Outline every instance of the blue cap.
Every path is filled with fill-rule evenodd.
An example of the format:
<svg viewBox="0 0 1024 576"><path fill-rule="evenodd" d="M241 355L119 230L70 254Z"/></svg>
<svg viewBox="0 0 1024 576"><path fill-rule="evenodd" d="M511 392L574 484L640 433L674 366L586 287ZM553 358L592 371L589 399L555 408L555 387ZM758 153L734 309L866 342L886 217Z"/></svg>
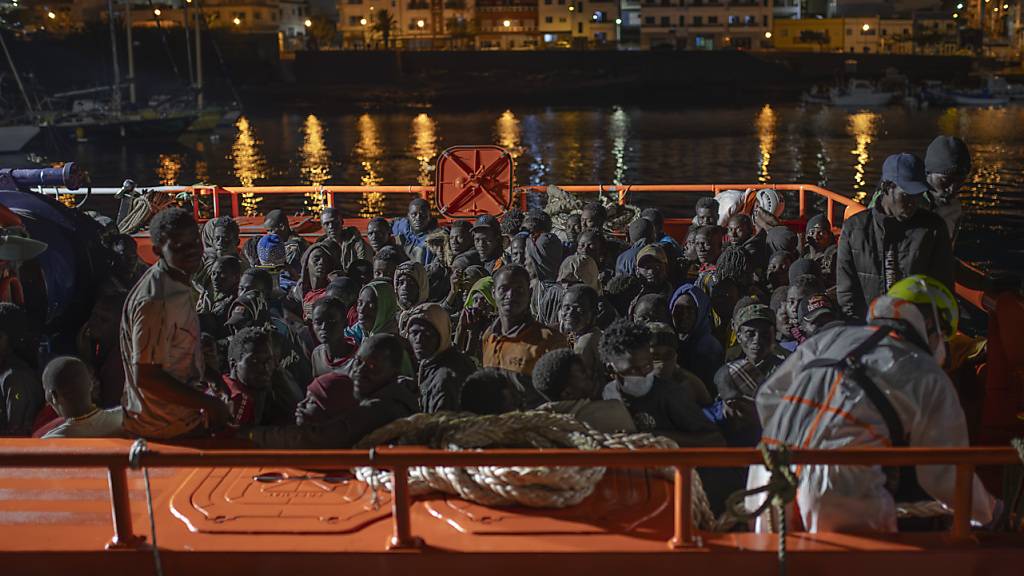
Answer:
<svg viewBox="0 0 1024 576"><path fill-rule="evenodd" d="M911 195L920 195L929 190L926 178L925 169L923 161L913 154L903 153L889 156L883 164L882 179L894 183L904 192Z"/></svg>

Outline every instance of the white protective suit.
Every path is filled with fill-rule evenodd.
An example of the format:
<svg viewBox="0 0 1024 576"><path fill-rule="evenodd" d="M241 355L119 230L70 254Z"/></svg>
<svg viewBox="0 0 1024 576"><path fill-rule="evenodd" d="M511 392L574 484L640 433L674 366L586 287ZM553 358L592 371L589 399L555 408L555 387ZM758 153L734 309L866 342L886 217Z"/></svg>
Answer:
<svg viewBox="0 0 1024 576"><path fill-rule="evenodd" d="M766 443L780 442L792 448L830 449L891 446L890 436L884 419L859 386L840 376L837 368L820 368L804 371L803 366L814 358L843 358L872 333L877 326L845 326L825 330L802 344L758 391L756 401ZM965 417L952 383L930 353L891 334L862 356L865 373L891 401L909 437L909 446L961 447L969 445ZM805 529L811 532L897 531L895 502L885 486L886 477L881 467L816 465L796 467L800 482L796 500ZM917 481L929 495L948 506L954 502L955 466L916 466ZM882 296L872 306L872 318L894 318L908 321L926 341L925 322L919 310L912 304ZM994 500L974 477L972 519L985 525L992 520ZM764 466L751 466L747 488L763 486L770 476ZM763 502L763 494L746 498L746 508L754 510ZM759 520L758 531L768 530Z"/></svg>

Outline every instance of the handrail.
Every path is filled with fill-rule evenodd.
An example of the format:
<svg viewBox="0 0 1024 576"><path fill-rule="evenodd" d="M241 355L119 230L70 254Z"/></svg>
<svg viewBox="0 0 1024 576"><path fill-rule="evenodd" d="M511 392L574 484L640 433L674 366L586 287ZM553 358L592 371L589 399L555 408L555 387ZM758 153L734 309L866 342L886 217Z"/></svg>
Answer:
<svg viewBox="0 0 1024 576"><path fill-rule="evenodd" d="M478 466L482 465L527 466L599 466L621 468L671 467L675 469L674 490L674 535L668 543L670 548L694 546L696 531L692 524L692 494L690 480L694 467L741 467L762 463L758 450L734 448L655 449L582 451L574 450L522 450L445 451L411 447L384 448L366 451L356 450L285 451L275 450L199 450L170 447L154 447L140 454L136 462L139 466L153 468L209 467L220 466L250 467L271 466L306 468L343 468L366 466L391 470L394 489L392 504L393 535L388 549L418 547L423 541L413 535L409 510L408 469L413 466ZM955 538L968 540L974 471L977 466L1018 463L1017 452L1009 447L981 447L977 448L866 448L831 450L793 450L792 464L879 465L891 466L951 464L957 466L952 533ZM83 451L79 442L54 440L39 449L0 445L0 467L35 468L58 467L107 467L114 532L109 547L132 547L142 540L133 533L128 493L127 472L129 461L127 449L103 449Z"/></svg>

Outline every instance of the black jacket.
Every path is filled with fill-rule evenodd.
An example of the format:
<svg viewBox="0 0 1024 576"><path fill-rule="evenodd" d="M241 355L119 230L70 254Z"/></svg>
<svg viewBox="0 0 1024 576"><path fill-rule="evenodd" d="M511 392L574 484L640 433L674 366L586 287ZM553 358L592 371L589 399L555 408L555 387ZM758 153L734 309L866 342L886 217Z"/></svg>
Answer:
<svg viewBox="0 0 1024 576"><path fill-rule="evenodd" d="M886 292L884 263L886 248L891 242L895 247L901 279L916 274L925 274L943 283L952 291L954 287L955 262L946 225L940 217L927 210L918 210L912 218L903 223L884 214L876 207L855 215L844 222L837 255L837 298L844 315L854 319L865 319L869 303Z"/></svg>
<svg viewBox="0 0 1024 576"><path fill-rule="evenodd" d="M450 348L435 357L421 362L419 370L419 402L420 410L425 413L432 413L440 411L460 411L460 399L463 385L467 377L476 370L476 366L471 358L453 348Z"/></svg>

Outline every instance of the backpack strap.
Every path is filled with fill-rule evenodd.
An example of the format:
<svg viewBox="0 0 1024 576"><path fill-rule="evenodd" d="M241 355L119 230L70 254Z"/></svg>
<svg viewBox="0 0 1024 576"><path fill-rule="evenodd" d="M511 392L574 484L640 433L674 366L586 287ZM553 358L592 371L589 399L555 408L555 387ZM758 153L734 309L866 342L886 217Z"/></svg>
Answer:
<svg viewBox="0 0 1024 576"><path fill-rule="evenodd" d="M812 360L805 365L804 369L817 368L836 368L843 371L845 379L854 383L862 389L883 418L888 429L892 446L897 447L908 445L905 430L901 420L894 406L885 394L872 379L865 374L864 367L860 361L864 354L875 348L893 330L889 327L883 326L876 331L853 349L843 359L819 358Z"/></svg>

